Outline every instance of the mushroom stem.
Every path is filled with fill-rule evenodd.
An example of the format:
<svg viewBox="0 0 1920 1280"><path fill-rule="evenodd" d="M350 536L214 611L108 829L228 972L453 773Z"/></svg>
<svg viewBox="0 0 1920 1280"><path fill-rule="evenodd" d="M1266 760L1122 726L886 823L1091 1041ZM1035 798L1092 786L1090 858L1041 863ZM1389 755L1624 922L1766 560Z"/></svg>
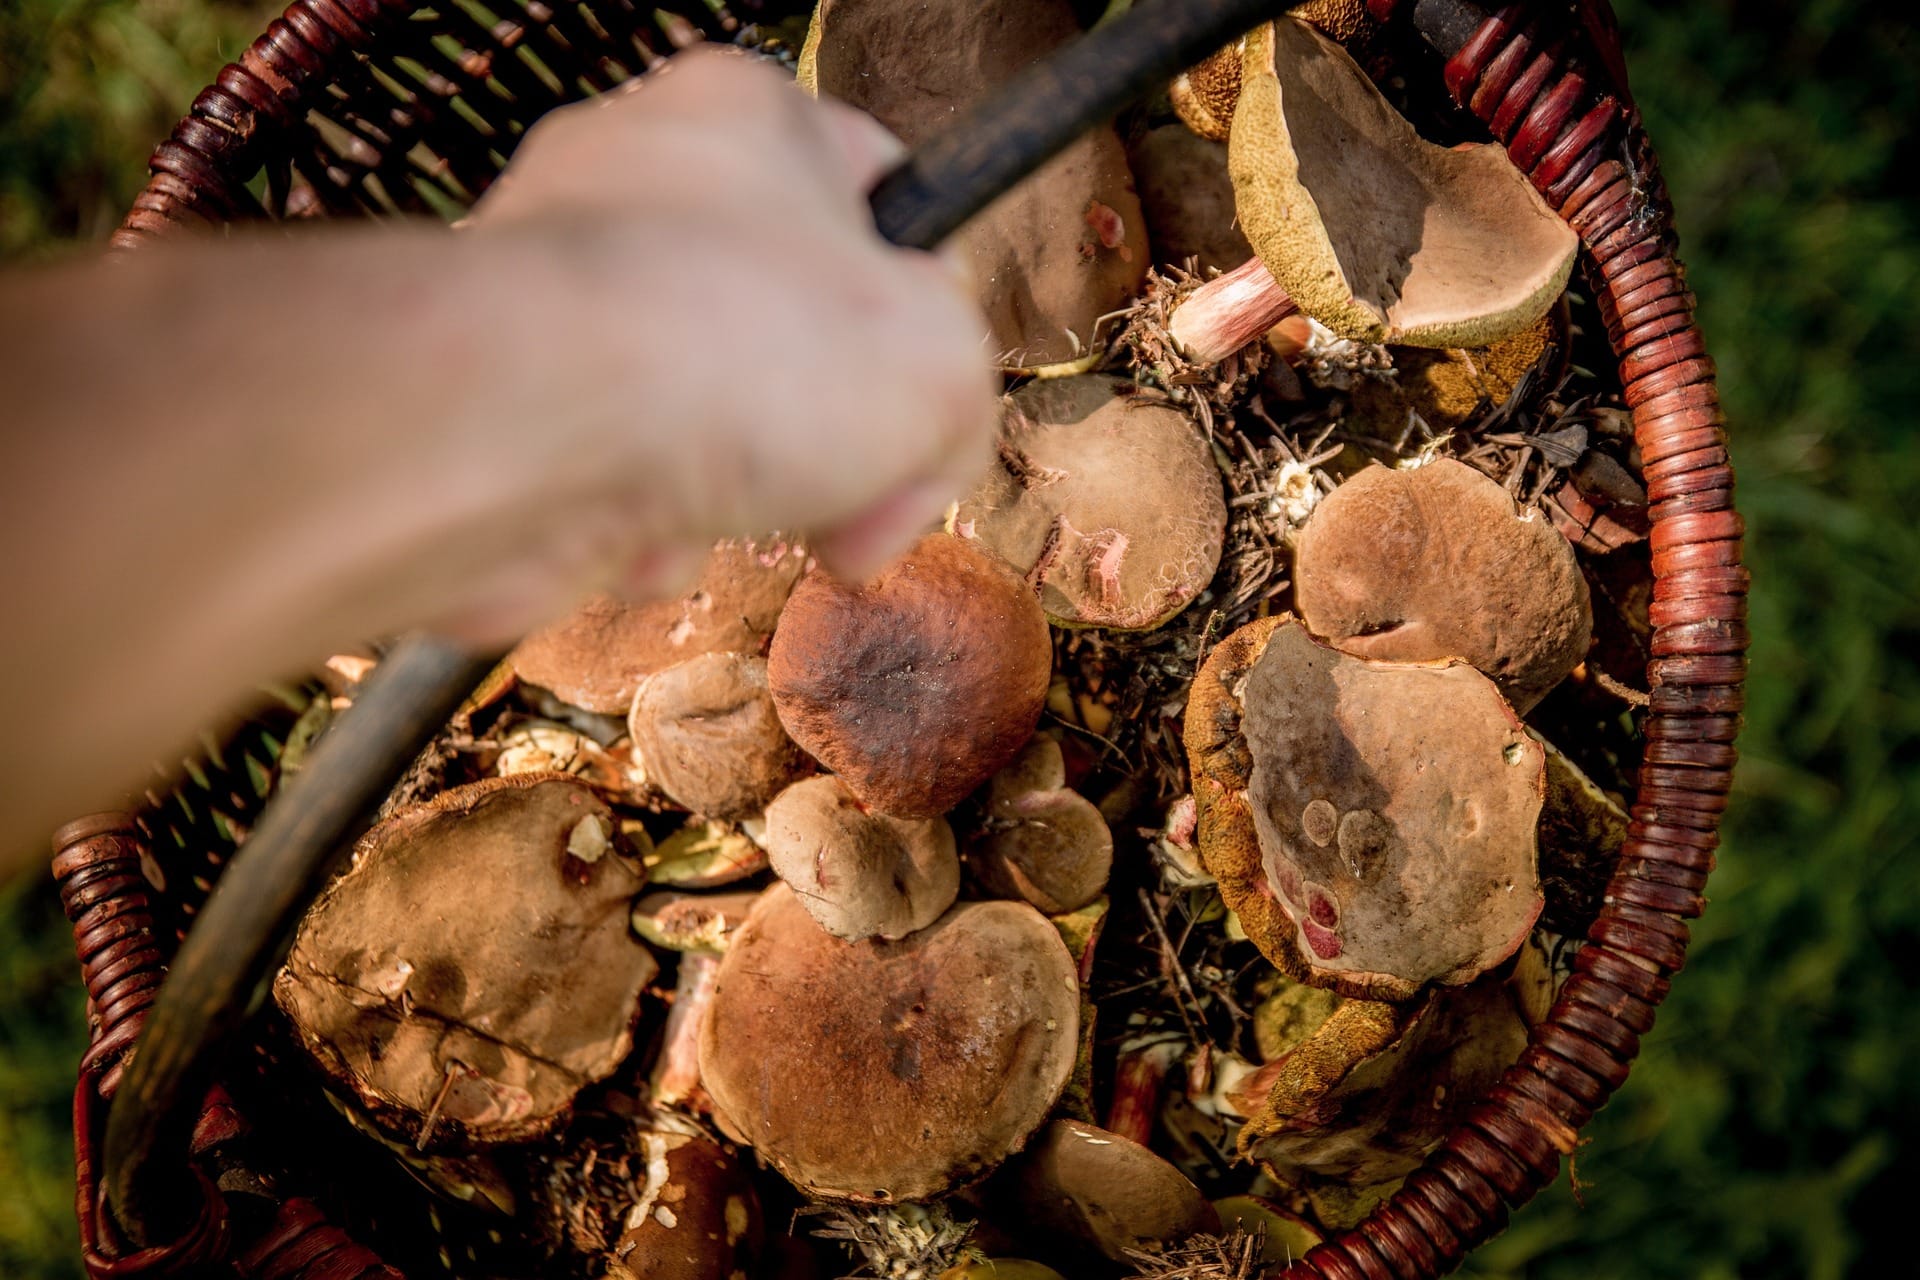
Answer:
<svg viewBox="0 0 1920 1280"><path fill-rule="evenodd" d="M657 1106L673 1106L692 1097L700 1086L698 1051L699 1039L714 992L721 956L713 951L698 950L682 953L674 997L663 1028L661 1047L649 1080L652 1103Z"/></svg>
<svg viewBox="0 0 1920 1280"><path fill-rule="evenodd" d="M1167 1076L1180 1057L1181 1041L1162 1039L1124 1049L1116 1065L1113 1092L1105 1124L1106 1129L1143 1146L1150 1146Z"/></svg>
<svg viewBox="0 0 1920 1280"><path fill-rule="evenodd" d="M1281 320L1299 310L1297 305L1257 256L1198 287L1174 307L1167 332L1183 355L1195 364L1214 365L1261 336Z"/></svg>

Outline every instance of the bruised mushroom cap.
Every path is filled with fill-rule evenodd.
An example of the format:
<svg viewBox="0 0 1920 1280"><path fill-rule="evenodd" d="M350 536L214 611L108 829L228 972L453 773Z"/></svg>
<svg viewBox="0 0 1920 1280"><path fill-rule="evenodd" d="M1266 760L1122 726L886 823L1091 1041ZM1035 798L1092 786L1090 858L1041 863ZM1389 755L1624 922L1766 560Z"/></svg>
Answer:
<svg viewBox="0 0 1920 1280"><path fill-rule="evenodd" d="M806 772L810 762L786 734L773 707L765 658L729 652L703 654L644 678L636 694L628 721L636 759L649 784L683 807L710 817L736 819L757 813L788 783Z"/></svg>
<svg viewBox="0 0 1920 1280"><path fill-rule="evenodd" d="M1183 411L1147 397L1134 384L1100 375L1030 382L1005 403L999 462L957 510L953 527L962 537L983 543L1040 584L1042 607L1059 623L1136 630L1158 627L1185 607L1211 582L1221 557L1226 521L1224 489L1207 442Z"/></svg>
<svg viewBox="0 0 1920 1280"><path fill-rule="evenodd" d="M1535 322L1564 288L1577 250L1577 238L1496 144L1446 148L1422 140L1341 46L1303 23L1284 18L1248 34L1228 152L1242 227L1262 261L1302 310L1345 338L1442 348L1486 346Z"/></svg>
<svg viewBox="0 0 1920 1280"><path fill-rule="evenodd" d="M749 1174L727 1148L706 1137L673 1132L642 1132L629 1163L639 1187L639 1194L624 1209L624 1229L606 1258L608 1280L726 1280L749 1273L761 1249L763 1230L760 1206Z"/></svg>
<svg viewBox="0 0 1920 1280"><path fill-rule="evenodd" d="M1006 1195L1018 1207L1021 1229L1057 1249L1062 1238L1118 1262L1132 1262L1131 1252L1157 1253L1198 1232L1218 1233L1220 1218L1196 1186L1166 1159L1128 1138L1080 1121L1054 1120L1007 1171Z"/></svg>
<svg viewBox="0 0 1920 1280"><path fill-rule="evenodd" d="M720 651L762 653L788 595L811 561L798 544L772 537L763 541L725 540L714 546L694 586L677 599L634 604L602 594L591 596L566 617L526 637L507 659L521 681L549 690L565 702L600 714L627 715L642 678L699 654Z"/></svg>
<svg viewBox="0 0 1920 1280"><path fill-rule="evenodd" d="M1013 757L1032 734L1045 703L1051 672L1051 642L1044 612L1013 570L991 553L944 533L927 536L865 586L850 586L818 571L804 579L789 602L768 658L775 709L792 739L841 777L860 802L898 817L932 817L944 813Z"/></svg>
<svg viewBox="0 0 1920 1280"><path fill-rule="evenodd" d="M1488 679L1464 663L1411 664L1364 661L1318 644L1295 621L1269 619L1250 624L1216 648L1196 679L1186 719L1187 744L1200 811L1199 848L1250 939L1285 972L1353 997L1405 1000L1428 983L1463 985L1517 951L1543 908L1534 837L1544 789L1544 753Z"/></svg>
<svg viewBox="0 0 1920 1280"><path fill-rule="evenodd" d="M982 885L997 896L1022 898L1050 917L1064 914L1090 903L1105 890L1112 864L1112 835L1097 806L1065 786L1064 764L1058 743L1039 735L987 785L982 825L968 842L968 859Z"/></svg>
<svg viewBox="0 0 1920 1280"><path fill-rule="evenodd" d="M1142 212L1119 136L1110 126L1086 133L966 224L949 243L969 272L1003 367L1046 372L1098 358L1094 329L1099 318L1123 307L1143 282L1150 261ZM846 101L870 113L910 146L923 142L1030 64L1081 34L1070 0L930 0L905 8L889 0L821 0L798 65L798 80L808 91Z"/></svg>
<svg viewBox="0 0 1920 1280"><path fill-rule="evenodd" d="M658 966L628 930L628 904L644 878L611 844L616 824L606 805L578 781L551 774L492 779L450 791L373 828L356 847L352 868L328 888L303 920L274 992L310 1052L390 1127L414 1140L430 1129L483 1142L524 1139L544 1131L568 1107L578 1090L609 1075L627 1054L642 991Z"/></svg>
<svg viewBox="0 0 1920 1280"><path fill-rule="evenodd" d="M932 923L950 907L959 893L959 865L953 834L945 819L901 819L867 809L850 794L840 779L831 776L809 779L787 788L766 809L766 836L769 860L776 875L794 888L807 912L830 934L853 941L875 936L895 941Z"/></svg>
<svg viewBox="0 0 1920 1280"><path fill-rule="evenodd" d="M701 1042L701 1076L726 1127L802 1190L823 1198L882 1203L931 1199L984 1175L1021 1146L1055 1104L1073 1067L1078 1042L1079 996L1075 964L1052 924L1025 904L995 901L957 905L936 923L898 943L847 943L822 932L787 885L777 885L764 896L724 958Z"/></svg>
<svg viewBox="0 0 1920 1280"><path fill-rule="evenodd" d="M1520 509L1501 485L1465 464L1446 458L1410 470L1370 467L1349 479L1320 502L1296 540L1295 600L1302 619L1314 634L1357 656L1400 661L1462 658L1492 678L1516 709L1528 711L1585 657L1593 629L1589 591L1570 544L1541 512Z"/></svg>

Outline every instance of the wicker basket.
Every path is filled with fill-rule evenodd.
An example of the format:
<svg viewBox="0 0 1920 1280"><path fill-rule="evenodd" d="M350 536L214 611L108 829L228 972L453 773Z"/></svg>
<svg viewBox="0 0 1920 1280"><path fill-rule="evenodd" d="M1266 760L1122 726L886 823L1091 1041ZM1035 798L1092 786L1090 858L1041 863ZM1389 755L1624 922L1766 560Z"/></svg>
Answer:
<svg viewBox="0 0 1920 1280"><path fill-rule="evenodd" d="M1669 231L1665 197L1626 87L1604 0L1582 0L1583 27L1565 28L1565 3L1512 4L1482 21L1444 68L1448 91L1488 127L1582 239L1587 276L1619 367L1648 487L1654 589L1644 748L1625 851L1558 1000L1518 1061L1420 1170L1357 1227L1314 1250L1285 1273L1296 1280L1411 1280L1444 1274L1558 1173L1582 1126L1622 1083L1688 946L1687 919L1700 914L1731 778L1746 669L1745 568L1714 378ZM124 249L200 227L245 221L449 213L468 206L499 172L527 127L548 109L616 85L693 39L735 40L750 22L773 22L805 11L786 0L744 0L734 12L696 0L670 0L668 12L622 0L554 6L535 0L429 7L412 0L298 0L204 91L152 160L153 177L114 239ZM119 1251L100 1207L95 1166L98 1123L161 980L172 945L272 785L274 762L309 689L226 745L184 796L156 797L141 815L94 815L60 831L54 861L90 994L93 1043L81 1066L75 1109L80 1208L87 1265L94 1276L201 1272L217 1264L259 1278L398 1276L303 1199L283 1199L227 1156L180 1172L202 1183L204 1212L181 1240L134 1254ZM217 1091L200 1118L196 1152L231 1152L249 1124ZM1377 16L1415 6L1371 0Z"/></svg>

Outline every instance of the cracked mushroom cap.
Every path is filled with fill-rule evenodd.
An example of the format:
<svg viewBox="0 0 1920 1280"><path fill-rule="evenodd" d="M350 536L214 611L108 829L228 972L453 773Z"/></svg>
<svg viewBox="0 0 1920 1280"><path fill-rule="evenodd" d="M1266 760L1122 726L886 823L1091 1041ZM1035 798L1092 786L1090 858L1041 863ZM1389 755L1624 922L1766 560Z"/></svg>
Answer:
<svg viewBox="0 0 1920 1280"><path fill-rule="evenodd" d="M658 966L628 929L629 902L645 879L614 846L614 816L592 791L573 779L551 774L492 779L450 791L375 827L358 844L350 867L307 912L273 992L311 1054L390 1128L425 1145L424 1129L481 1142L520 1140L542 1132L567 1110L579 1089L607 1077L628 1053L641 993Z"/></svg>
<svg viewBox="0 0 1920 1280"><path fill-rule="evenodd" d="M720 651L762 654L788 595L811 561L801 546L776 537L762 540L727 539L715 544L695 584L678 599L631 604L601 593L589 597L569 615L523 639L507 659L520 681L549 690L564 702L599 714L627 715L643 678L698 654Z"/></svg>
<svg viewBox="0 0 1920 1280"><path fill-rule="evenodd" d="M941 816L1011 759L1033 734L1050 685L1052 648L1046 618L1030 590L999 557L953 536L929 534L864 586L847 585L817 570L796 587L768 655L774 707L792 739L835 773L860 802L897 817Z"/></svg>
<svg viewBox="0 0 1920 1280"><path fill-rule="evenodd" d="M1037 735L1019 755L987 784L982 822L967 843L968 862L982 885L997 896L1023 899L1048 916L1059 916L1090 903L1105 891L1112 865L1112 833L1096 805L1066 787L1064 761L1057 741Z"/></svg>
<svg viewBox="0 0 1920 1280"><path fill-rule="evenodd" d="M1094 332L1098 319L1123 307L1140 287L1151 262L1141 208L1118 134L1109 125L1086 133L966 224L948 243L967 266L991 330L989 344L1004 368L1046 372L1088 364L1099 354ZM889 0L822 0L813 17L798 68L799 83L809 91L845 101L870 113L910 146L922 143L1029 65L1081 34L1070 0L930 0L905 8Z"/></svg>
<svg viewBox="0 0 1920 1280"><path fill-rule="evenodd" d="M1221 557L1227 516L1222 481L1208 444L1186 414L1120 379L1097 375L1030 382L1006 401L998 462L957 510L953 526L959 535L987 546L1040 586L1042 608L1061 625L1147 630L1167 622L1209 586Z"/></svg>
<svg viewBox="0 0 1920 1280"><path fill-rule="evenodd" d="M642 679L628 718L635 759L650 784L678 805L705 816L731 820L755 815L789 783L809 770L808 757L787 735L773 706L765 658L734 652L702 654Z"/></svg>
<svg viewBox="0 0 1920 1280"><path fill-rule="evenodd" d="M1347 480L1321 501L1295 541L1295 604L1312 633L1357 656L1394 661L1465 660L1491 678L1518 711L1528 711L1585 657L1593 630L1589 591L1570 544L1541 512L1519 508L1501 484L1452 458L1409 469L1370 467Z"/></svg>
<svg viewBox="0 0 1920 1280"><path fill-rule="evenodd" d="M1228 147L1241 225L1259 257L1301 310L1342 336L1360 341L1436 347L1483 347L1535 323L1565 287L1579 240L1496 144L1446 148L1421 139L1341 46L1300 21L1281 19L1247 35Z"/></svg>
<svg viewBox="0 0 1920 1280"><path fill-rule="evenodd" d="M879 1203L928 1200L985 1175L1024 1143L1057 1101L1073 1067L1079 1039L1079 992L1075 964L1053 925L1027 905L1000 901L958 904L933 925L898 943L841 941L819 929L790 887L778 884L766 893L724 958L700 1044L701 1077L725 1126L803 1191L824 1198Z"/></svg>
<svg viewBox="0 0 1920 1280"><path fill-rule="evenodd" d="M766 840L773 872L794 889L806 910L826 932L851 941L874 937L895 941L934 922L955 902L959 886L959 863L952 830L943 818L900 819L872 810L857 801L837 777L824 776L797 783L783 791L766 810Z"/></svg>
<svg viewBox="0 0 1920 1280"><path fill-rule="evenodd" d="M1184 730L1198 803L1201 854L1250 939L1287 974L1356 998L1404 1000L1431 983L1463 985L1513 956L1544 906L1537 868L1536 832L1544 791L1544 751L1487 678L1463 663L1392 663L1355 658L1317 643L1298 622L1274 617L1247 625L1216 647L1194 682Z"/></svg>
<svg viewBox="0 0 1920 1280"><path fill-rule="evenodd" d="M1220 1231L1219 1216L1196 1186L1166 1159L1128 1138L1080 1121L1054 1120L1008 1170L1002 1192L1017 1209L1018 1228L1053 1253L1066 1241L1117 1262L1130 1262L1132 1252L1158 1253L1196 1233Z"/></svg>

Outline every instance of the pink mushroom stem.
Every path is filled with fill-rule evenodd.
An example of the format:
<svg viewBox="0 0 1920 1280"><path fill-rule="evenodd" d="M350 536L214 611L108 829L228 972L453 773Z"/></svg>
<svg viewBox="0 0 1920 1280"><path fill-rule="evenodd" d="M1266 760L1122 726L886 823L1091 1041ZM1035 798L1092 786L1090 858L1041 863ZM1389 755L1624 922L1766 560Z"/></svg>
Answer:
<svg viewBox="0 0 1920 1280"><path fill-rule="evenodd" d="M1150 1145L1167 1077L1180 1056L1181 1043L1174 1040L1159 1040L1122 1052L1116 1067L1113 1091L1105 1125L1108 1130L1143 1146Z"/></svg>
<svg viewBox="0 0 1920 1280"><path fill-rule="evenodd" d="M1179 350L1195 364L1215 364L1252 342L1299 308L1256 256L1231 271L1205 283L1186 296L1175 308L1169 321L1169 333Z"/></svg>
<svg viewBox="0 0 1920 1280"><path fill-rule="evenodd" d="M692 949L681 956L675 993L663 1030L661 1048L650 1077L651 1099L656 1106L674 1105L692 1097L700 1087L698 1042L712 999L721 958L718 953Z"/></svg>

